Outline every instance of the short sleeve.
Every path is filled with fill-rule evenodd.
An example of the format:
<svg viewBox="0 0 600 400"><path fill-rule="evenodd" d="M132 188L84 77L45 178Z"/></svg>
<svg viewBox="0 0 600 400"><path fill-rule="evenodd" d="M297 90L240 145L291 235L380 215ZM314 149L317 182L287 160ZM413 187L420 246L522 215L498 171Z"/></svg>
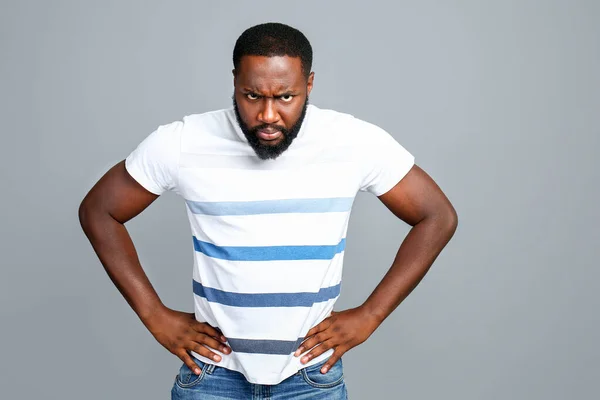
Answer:
<svg viewBox="0 0 600 400"><path fill-rule="evenodd" d="M360 191L366 191L378 196L382 195L390 190L408 173L415 163L415 157L408 151L393 137L385 130L373 124L355 118L353 126L359 139L360 147L358 150L359 158L361 164L360 169L363 175L361 180Z"/></svg>
<svg viewBox="0 0 600 400"><path fill-rule="evenodd" d="M169 124L160 126L143 140L127 157L125 161L125 167L129 174L142 186L147 190L159 196L166 191L177 191L180 151L180 145L183 123L184 122L178 121Z"/></svg>

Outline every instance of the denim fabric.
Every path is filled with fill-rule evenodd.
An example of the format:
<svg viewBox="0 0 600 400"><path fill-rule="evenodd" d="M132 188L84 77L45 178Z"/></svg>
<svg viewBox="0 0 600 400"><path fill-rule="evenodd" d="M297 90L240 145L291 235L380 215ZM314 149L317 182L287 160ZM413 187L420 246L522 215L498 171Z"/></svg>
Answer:
<svg viewBox="0 0 600 400"><path fill-rule="evenodd" d="M241 373L213 365L206 364L194 358L194 360L202 370L201 375L195 375L184 363L180 369L171 392L172 400L278 400L347 400L347 391L344 381L342 359L338 360L326 374L321 374L320 369L327 360L302 369L295 374L276 385L263 385L249 383Z"/></svg>

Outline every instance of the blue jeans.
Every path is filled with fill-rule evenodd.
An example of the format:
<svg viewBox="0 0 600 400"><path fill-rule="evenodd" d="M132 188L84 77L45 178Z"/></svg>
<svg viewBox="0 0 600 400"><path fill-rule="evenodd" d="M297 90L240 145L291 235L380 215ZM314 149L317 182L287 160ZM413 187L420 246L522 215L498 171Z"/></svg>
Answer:
<svg viewBox="0 0 600 400"><path fill-rule="evenodd" d="M180 369L171 392L172 400L242 400L246 399L259 400L347 400L347 392L344 380L342 360L338 360L326 374L321 374L320 369L327 360L302 369L278 384L274 385L264 385L249 383L241 373L210 364L206 364L199 360L194 359L202 371L200 375L195 375L184 363Z"/></svg>

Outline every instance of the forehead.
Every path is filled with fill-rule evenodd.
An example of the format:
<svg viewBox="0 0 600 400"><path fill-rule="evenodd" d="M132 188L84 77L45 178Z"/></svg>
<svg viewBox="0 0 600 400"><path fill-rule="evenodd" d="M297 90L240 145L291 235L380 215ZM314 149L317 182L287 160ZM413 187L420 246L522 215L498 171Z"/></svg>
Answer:
<svg viewBox="0 0 600 400"><path fill-rule="evenodd" d="M236 83L237 86L245 86L253 88L261 88L268 89L274 86L279 86L294 87L303 85L305 80L302 70L302 65L300 57L278 56L269 57L263 56L245 55L240 60L240 64L237 70Z"/></svg>

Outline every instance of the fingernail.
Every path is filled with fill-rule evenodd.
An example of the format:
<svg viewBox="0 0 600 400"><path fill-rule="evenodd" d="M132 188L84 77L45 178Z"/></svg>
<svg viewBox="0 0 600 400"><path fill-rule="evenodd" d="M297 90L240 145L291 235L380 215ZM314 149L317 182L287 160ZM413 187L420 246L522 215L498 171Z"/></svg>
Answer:
<svg viewBox="0 0 600 400"><path fill-rule="evenodd" d="M221 349L222 352L227 353L228 353L229 350L228 349L226 346L222 346Z"/></svg>
<svg viewBox="0 0 600 400"><path fill-rule="evenodd" d="M308 356L306 356L302 358L301 361L302 363L306 363L308 360L309 359Z"/></svg>
<svg viewBox="0 0 600 400"><path fill-rule="evenodd" d="M327 371L329 369L327 367L323 367L321 371L324 375Z"/></svg>
<svg viewBox="0 0 600 400"><path fill-rule="evenodd" d="M221 337L221 341L225 342L226 340L225 336L222 335Z"/></svg>
<svg viewBox="0 0 600 400"><path fill-rule="evenodd" d="M214 355L213 358L215 361L220 361L220 356L216 355Z"/></svg>
<svg viewBox="0 0 600 400"><path fill-rule="evenodd" d="M195 374L199 375L201 372L201 370L197 368L195 369L194 370Z"/></svg>

